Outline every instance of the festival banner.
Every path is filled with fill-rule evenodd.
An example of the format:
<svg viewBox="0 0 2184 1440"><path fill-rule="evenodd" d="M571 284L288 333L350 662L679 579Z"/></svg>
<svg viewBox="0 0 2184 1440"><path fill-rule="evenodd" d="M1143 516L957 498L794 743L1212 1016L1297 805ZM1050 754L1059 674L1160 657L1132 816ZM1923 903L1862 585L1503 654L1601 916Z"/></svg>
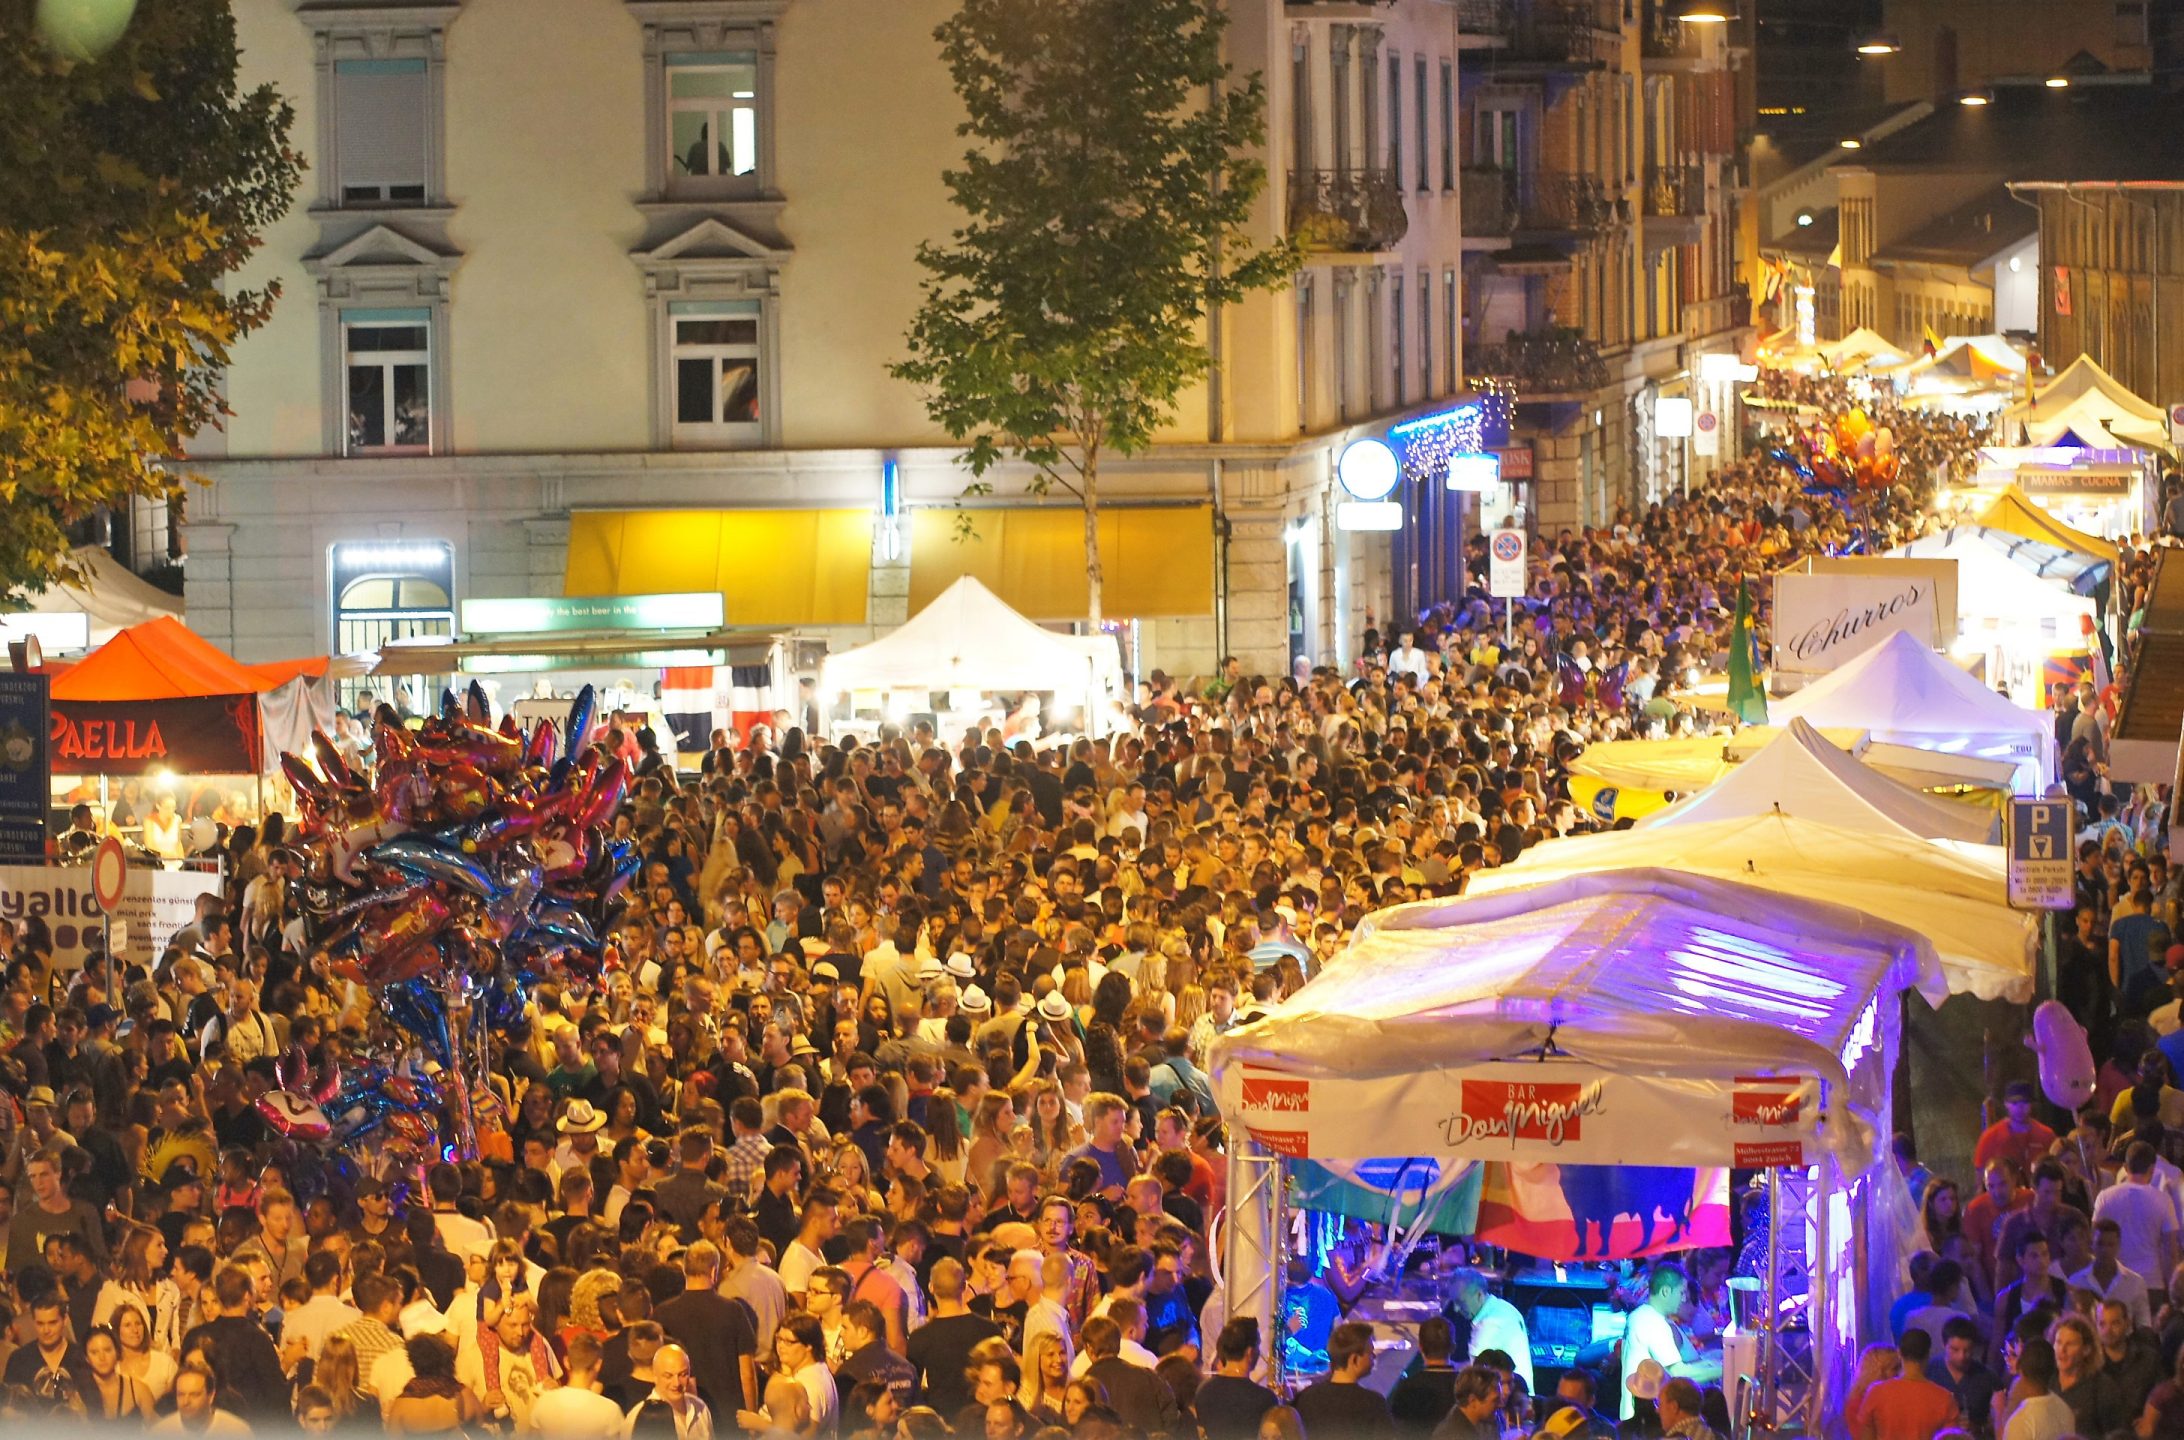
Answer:
<svg viewBox="0 0 2184 1440"><path fill-rule="evenodd" d="M1776 575L1772 628L1776 671L1810 677L1828 673L1897 632L1906 631L1928 648L1940 648L1942 632L1936 585L1925 575L1806 574L1786 572Z"/></svg>
<svg viewBox="0 0 2184 1440"><path fill-rule="evenodd" d="M1819 1080L1811 1077L1760 1075L1720 1079L1627 1075L1567 1061L1476 1064L1457 1070L1365 1078L1294 1076L1256 1065L1241 1067L1234 1094L1224 1096L1223 1110L1258 1143L1284 1156L1322 1160L1399 1156L1594 1165L1768 1166L1805 1164L1817 1153L1821 1103Z"/></svg>
<svg viewBox="0 0 2184 1440"><path fill-rule="evenodd" d="M0 673L0 861L33 862L44 861L52 795L49 759L49 677L41 673Z"/></svg>
<svg viewBox="0 0 2184 1440"><path fill-rule="evenodd" d="M1726 1246L1731 1242L1728 1171L1720 1167L1609 1166L1547 1163L1495 1163L1486 1165L1478 1206L1477 1241L1555 1262L1630 1260L1694 1248Z"/></svg>
<svg viewBox="0 0 2184 1440"><path fill-rule="evenodd" d="M54 702L51 723L51 766L55 773L124 775L166 770L189 776L255 774L262 768L257 695L240 695L135 701Z"/></svg>
<svg viewBox="0 0 2184 1440"><path fill-rule="evenodd" d="M68 969L80 968L101 942L104 918L94 901L90 866L0 865L0 916L19 925L28 918L42 919L53 935L56 965ZM192 923L197 896L221 891L221 876L210 870L170 870L143 864L130 866L115 921L126 925L126 941L119 949L123 961L153 965L172 934Z"/></svg>

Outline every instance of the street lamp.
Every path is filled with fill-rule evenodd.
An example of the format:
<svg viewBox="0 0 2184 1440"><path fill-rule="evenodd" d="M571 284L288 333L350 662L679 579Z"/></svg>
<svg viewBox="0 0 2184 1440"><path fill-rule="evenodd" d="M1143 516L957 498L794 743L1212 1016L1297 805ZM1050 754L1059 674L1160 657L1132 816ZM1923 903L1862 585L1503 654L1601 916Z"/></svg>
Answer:
<svg viewBox="0 0 2184 1440"><path fill-rule="evenodd" d="M1678 0L1674 12L1676 20L1689 24L1727 24L1735 18L1735 10L1724 0Z"/></svg>
<svg viewBox="0 0 2184 1440"><path fill-rule="evenodd" d="M1994 98L1990 89L1981 88L1967 91L1958 96L1960 105L1976 108L1990 106Z"/></svg>
<svg viewBox="0 0 2184 1440"><path fill-rule="evenodd" d="M1875 57L1889 56L1901 53L1902 47L1899 41L1891 34L1884 32L1876 32L1861 39L1856 47L1856 51L1860 56Z"/></svg>

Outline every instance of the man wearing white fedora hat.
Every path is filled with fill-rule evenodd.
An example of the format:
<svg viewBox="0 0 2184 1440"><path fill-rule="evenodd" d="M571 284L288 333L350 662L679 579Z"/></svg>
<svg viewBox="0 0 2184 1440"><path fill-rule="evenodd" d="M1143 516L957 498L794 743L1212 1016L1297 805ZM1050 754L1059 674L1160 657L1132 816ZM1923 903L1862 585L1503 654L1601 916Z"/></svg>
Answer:
<svg viewBox="0 0 2184 1440"><path fill-rule="evenodd" d="M579 1098L571 1101L561 1118L556 1123L556 1129L562 1138L553 1156L553 1167L557 1181L560 1174L572 1168L589 1168L598 1151L600 1133L606 1123L606 1116L587 1099Z"/></svg>

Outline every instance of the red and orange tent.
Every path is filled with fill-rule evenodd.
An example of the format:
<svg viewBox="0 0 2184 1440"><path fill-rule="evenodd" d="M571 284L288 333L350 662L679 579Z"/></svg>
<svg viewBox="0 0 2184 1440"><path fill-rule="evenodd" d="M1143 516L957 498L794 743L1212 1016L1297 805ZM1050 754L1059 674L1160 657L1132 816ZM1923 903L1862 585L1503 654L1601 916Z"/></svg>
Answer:
<svg viewBox="0 0 2184 1440"><path fill-rule="evenodd" d="M253 666L233 659L170 616L126 628L52 682L52 769L63 774L138 774L161 768L187 774L261 774L277 763L280 750L306 747L313 726L331 726L331 706L324 680L326 658Z"/></svg>

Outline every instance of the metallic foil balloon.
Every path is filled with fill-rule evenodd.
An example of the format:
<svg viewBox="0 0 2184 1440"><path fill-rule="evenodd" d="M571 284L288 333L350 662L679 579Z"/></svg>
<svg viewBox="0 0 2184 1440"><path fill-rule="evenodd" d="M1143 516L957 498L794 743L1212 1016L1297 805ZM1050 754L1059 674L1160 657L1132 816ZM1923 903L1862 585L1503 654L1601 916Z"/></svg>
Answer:
<svg viewBox="0 0 2184 1440"><path fill-rule="evenodd" d="M413 978L386 985L380 992L381 1009L390 1021L418 1039L428 1057L445 1068L454 1064L454 1053L444 999L428 980Z"/></svg>
<svg viewBox="0 0 2184 1440"><path fill-rule="evenodd" d="M369 854L374 863L390 866L425 880L456 887L481 898L491 897L498 889L491 874L476 860L423 835L404 835L374 847Z"/></svg>
<svg viewBox="0 0 2184 1440"><path fill-rule="evenodd" d="M332 1127L323 1110L308 1097L288 1089L268 1091L255 1102L255 1109L274 1133L286 1139L318 1141L328 1138Z"/></svg>
<svg viewBox="0 0 2184 1440"><path fill-rule="evenodd" d="M596 717L596 691L592 685L586 683L575 697L563 729L563 741L568 755L574 757L587 742L592 724Z"/></svg>

